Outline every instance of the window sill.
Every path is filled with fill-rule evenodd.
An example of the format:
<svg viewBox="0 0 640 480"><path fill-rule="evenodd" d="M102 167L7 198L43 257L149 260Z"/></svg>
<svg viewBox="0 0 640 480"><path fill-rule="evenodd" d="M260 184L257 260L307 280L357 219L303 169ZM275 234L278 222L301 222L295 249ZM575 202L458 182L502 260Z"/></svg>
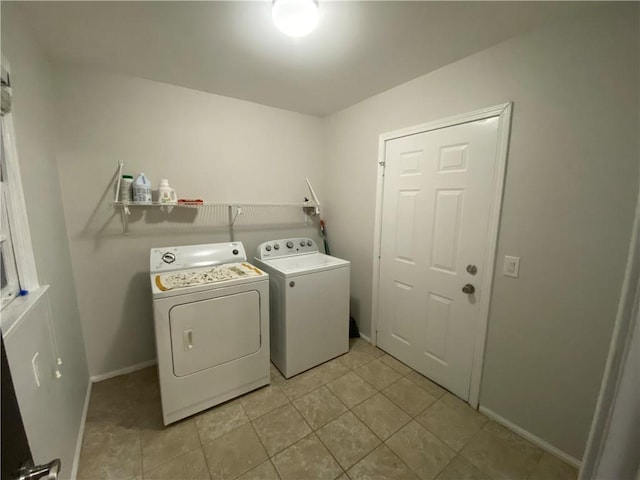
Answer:
<svg viewBox="0 0 640 480"><path fill-rule="evenodd" d="M43 285L36 289L29 292L27 295L15 298L2 310L0 317L0 329L4 339L16 325L27 315L43 296L48 289L50 285Z"/></svg>

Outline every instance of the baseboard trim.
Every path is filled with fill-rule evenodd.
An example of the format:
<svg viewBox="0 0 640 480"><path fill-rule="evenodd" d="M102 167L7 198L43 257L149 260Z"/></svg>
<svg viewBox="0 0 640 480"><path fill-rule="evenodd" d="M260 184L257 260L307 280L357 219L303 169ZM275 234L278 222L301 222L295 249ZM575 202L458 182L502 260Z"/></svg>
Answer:
<svg viewBox="0 0 640 480"><path fill-rule="evenodd" d="M513 423L489 409L481 405L479 407L479 411L498 423L510 430L526 439L552 455L573 466L579 469L583 465L581 461L577 459L526 430Z"/></svg>
<svg viewBox="0 0 640 480"><path fill-rule="evenodd" d="M364 333L360 333L360 337L370 343L371 343L371 341L370 337L367 337L369 336L362 334Z"/></svg>
<svg viewBox="0 0 640 480"><path fill-rule="evenodd" d="M137 364L117 370L112 371L107 373L96 375L91 376L91 382L95 383L101 381L140 370L157 364L157 359L152 360L148 361Z"/></svg>
<svg viewBox="0 0 640 480"><path fill-rule="evenodd" d="M88 410L90 399L92 387L92 383L91 378L88 382L87 388L81 421L78 433L71 474L70 479L75 480L77 477L80 457L84 435Z"/></svg>

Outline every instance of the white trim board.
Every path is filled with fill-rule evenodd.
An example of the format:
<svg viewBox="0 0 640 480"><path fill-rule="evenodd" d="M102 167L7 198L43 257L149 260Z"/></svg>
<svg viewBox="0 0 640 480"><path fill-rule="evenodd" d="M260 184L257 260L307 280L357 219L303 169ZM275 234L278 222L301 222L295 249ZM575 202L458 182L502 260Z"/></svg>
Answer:
<svg viewBox="0 0 640 480"><path fill-rule="evenodd" d="M361 338L371 344L372 344L371 338L369 336L365 335L364 334L360 332L360 338Z"/></svg>
<svg viewBox="0 0 640 480"><path fill-rule="evenodd" d="M92 387L92 382L93 381L89 380L82 414L74 456L70 479L75 480L77 477L80 457L86 424L86 421L90 399Z"/></svg>
<svg viewBox="0 0 640 480"><path fill-rule="evenodd" d="M513 423L489 409L481 405L479 407L479 411L498 423L539 447L543 450L565 462L579 469L581 466L582 462L530 432Z"/></svg>
<svg viewBox="0 0 640 480"><path fill-rule="evenodd" d="M105 380L137 371L157 364L157 359L153 359L145 362L140 363L127 367L102 374L90 376L91 383L96 383Z"/></svg>
<svg viewBox="0 0 640 480"><path fill-rule="evenodd" d="M382 213L384 190L385 143L393 139L493 117L499 117L498 138L496 152L497 161L494 177L495 190L486 247L487 266L482 279L482 284L487 285L489 293L479 307L478 321L474 351L469 394L469 403L474 409L478 407L489 313L497 251L497 243L501 214L511 122L512 101L496 106L457 115L415 126L386 133L379 136L375 219L374 234L372 295L372 345L377 345L377 333L379 321L378 308L382 222Z"/></svg>

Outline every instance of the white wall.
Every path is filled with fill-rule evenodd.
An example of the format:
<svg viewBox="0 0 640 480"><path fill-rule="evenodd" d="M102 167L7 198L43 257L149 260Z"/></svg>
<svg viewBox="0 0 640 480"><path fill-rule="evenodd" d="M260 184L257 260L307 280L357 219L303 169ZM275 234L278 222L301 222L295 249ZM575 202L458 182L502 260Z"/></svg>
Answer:
<svg viewBox="0 0 640 480"><path fill-rule="evenodd" d="M520 279L495 276L480 404L578 459L582 456L604 366L622 282L638 185L638 4L606 4L589 17L573 19L506 42L383 93L327 118L325 160L326 217L332 242L332 253L352 260L352 309L364 334L370 334L373 239L378 137L381 133L511 101L515 102L497 259L510 255L521 256Z"/></svg>
<svg viewBox="0 0 640 480"><path fill-rule="evenodd" d="M63 375L57 384L57 394L62 395L62 403L50 401L48 414L56 418L59 428L55 430L44 424L39 424L40 432L36 435L30 435L29 440L36 462L50 461L47 455L54 451L63 461L63 479L70 474L88 383L88 373L74 285L55 154L55 134L56 115L53 110L53 81L51 67L40 51L15 5L2 3L2 53L10 63L13 88L13 113L17 146L31 234L40 284L50 284L48 293L52 320L59 351L64 362L62 369ZM12 366L12 375L17 384L27 373L14 371ZM24 424L34 424L27 417Z"/></svg>
<svg viewBox="0 0 640 480"><path fill-rule="evenodd" d="M200 198L213 202L301 202L307 193L305 175L309 178L322 196L322 122L317 118L229 98L145 80L80 69L61 67L57 73L58 139L58 160L79 305L91 375L99 375L155 359L155 345L149 279L149 251L151 247L226 241L230 239L228 229L220 226L226 219L227 212L220 210L209 215L201 211L198 218L191 217L195 210L175 212L168 216L158 210L134 210L130 237L123 237L119 216L113 216L111 182L119 160L125 161L125 173L146 172L156 189L160 178L167 178L182 198ZM294 235L308 235L317 238L317 229L304 226L301 208L295 211L295 225L235 229L235 238L243 242L251 259L258 242ZM249 210L241 221L276 223L291 220L291 215L282 216L273 209Z"/></svg>

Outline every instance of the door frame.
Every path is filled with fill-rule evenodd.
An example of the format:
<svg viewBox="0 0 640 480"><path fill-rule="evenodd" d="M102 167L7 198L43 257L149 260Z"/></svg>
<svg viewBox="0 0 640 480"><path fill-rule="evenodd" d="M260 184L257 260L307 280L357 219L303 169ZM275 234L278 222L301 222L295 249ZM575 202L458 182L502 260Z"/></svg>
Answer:
<svg viewBox="0 0 640 480"><path fill-rule="evenodd" d="M486 293L479 302L479 315L476 333L470 384L469 403L473 408L478 408L487 329L497 250L497 243L502 206L513 102L508 102L503 104L453 116L406 128L381 134L379 137L375 219L374 230L372 304L372 322L371 343L376 346L379 320L378 306L380 282L380 265L382 222L382 212L384 196L384 178L386 142L391 140L493 117L498 117L499 121L496 153L497 161L494 173L494 194L491 209L485 254L487 266L481 280L481 285Z"/></svg>

